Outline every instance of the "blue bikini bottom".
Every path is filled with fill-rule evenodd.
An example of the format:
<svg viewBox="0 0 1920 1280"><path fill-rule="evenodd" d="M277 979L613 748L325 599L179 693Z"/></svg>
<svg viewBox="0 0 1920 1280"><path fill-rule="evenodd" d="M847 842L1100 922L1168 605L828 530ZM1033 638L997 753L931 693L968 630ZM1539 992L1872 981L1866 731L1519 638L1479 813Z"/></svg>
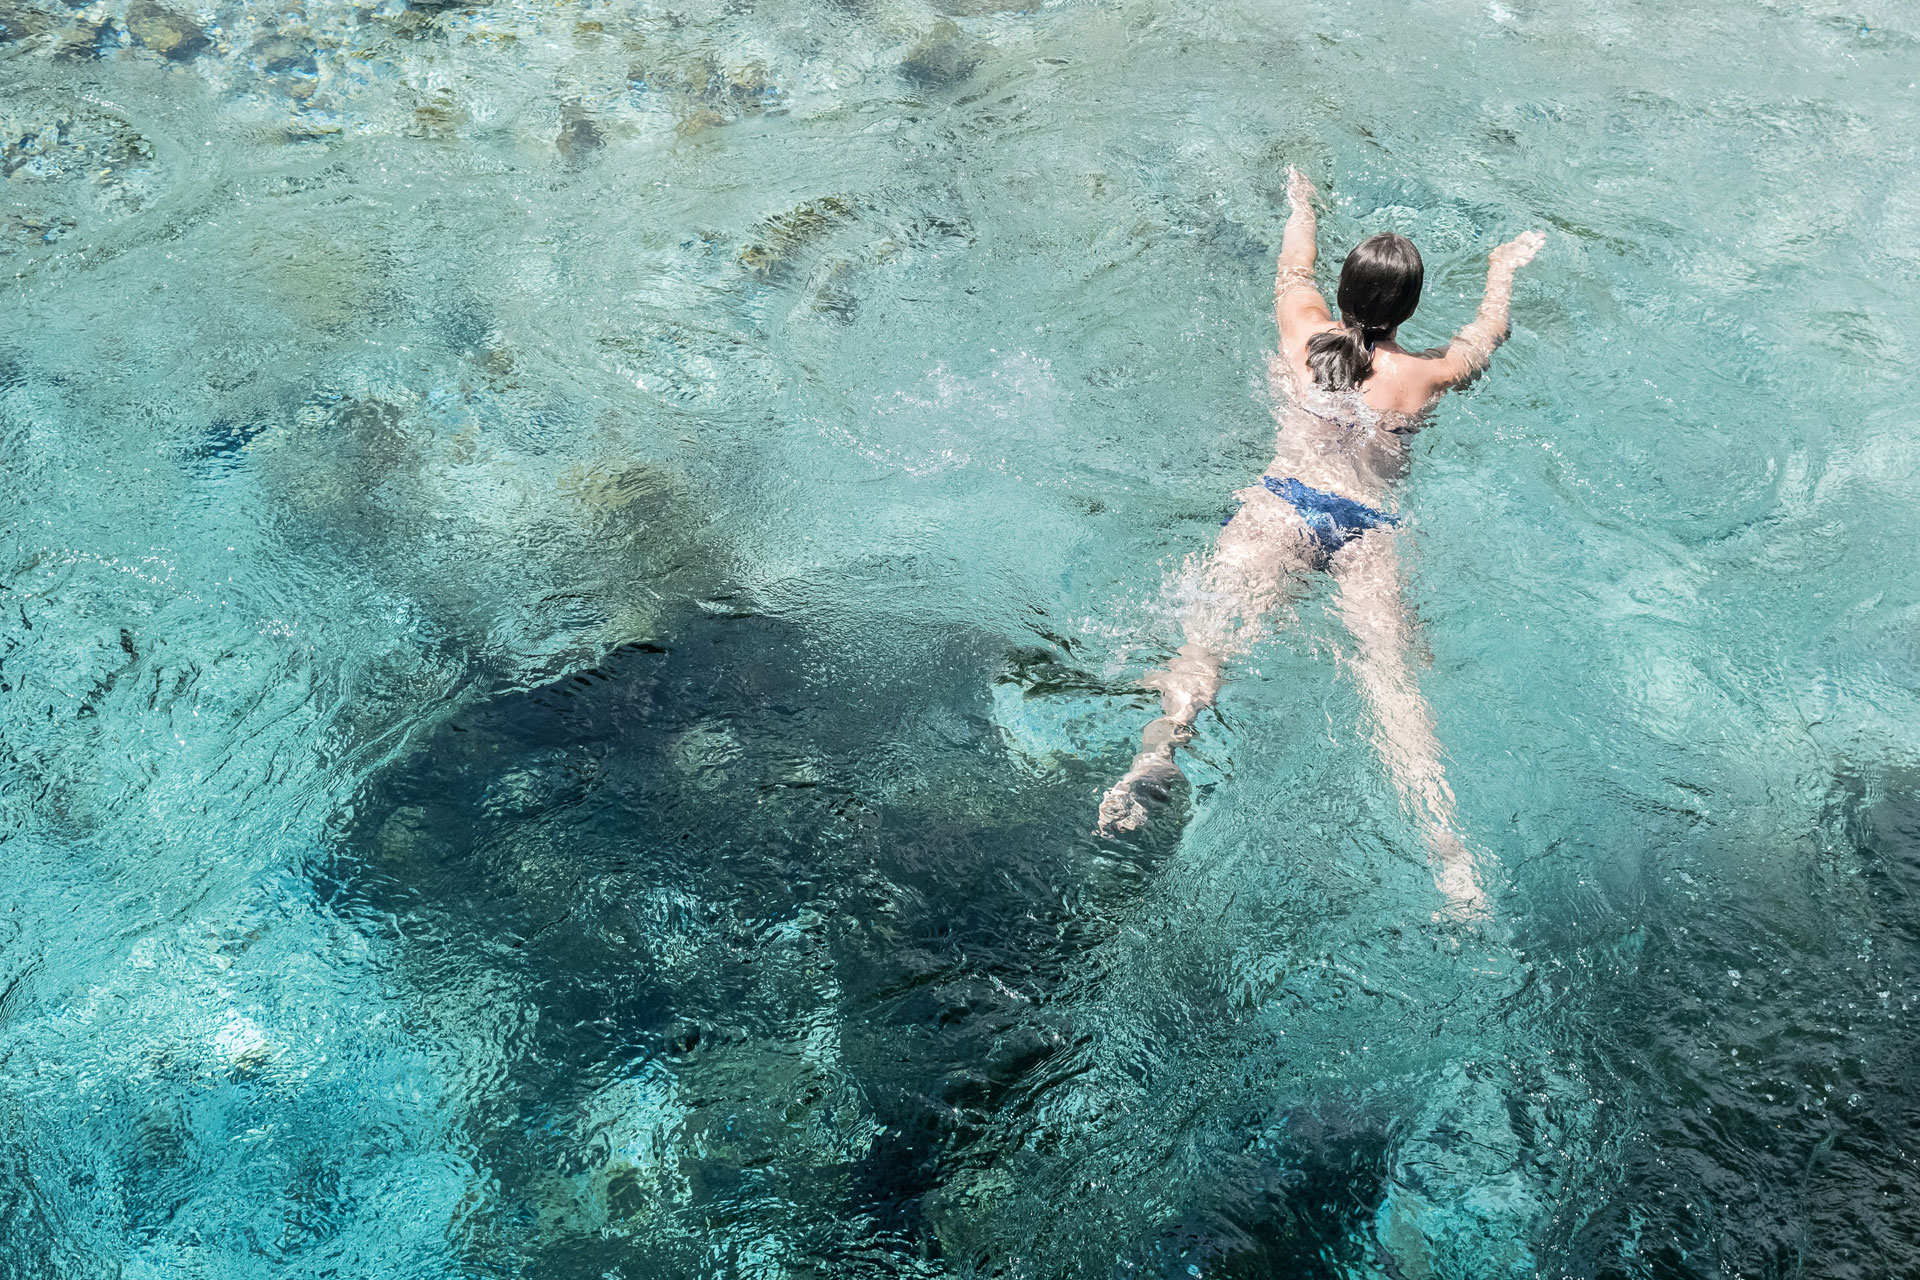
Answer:
<svg viewBox="0 0 1920 1280"><path fill-rule="evenodd" d="M1262 481L1266 488L1292 505L1308 526L1315 540L1325 553L1331 555L1365 530L1381 526L1398 526L1399 518L1359 502L1307 486L1295 478L1278 479L1264 475Z"/></svg>

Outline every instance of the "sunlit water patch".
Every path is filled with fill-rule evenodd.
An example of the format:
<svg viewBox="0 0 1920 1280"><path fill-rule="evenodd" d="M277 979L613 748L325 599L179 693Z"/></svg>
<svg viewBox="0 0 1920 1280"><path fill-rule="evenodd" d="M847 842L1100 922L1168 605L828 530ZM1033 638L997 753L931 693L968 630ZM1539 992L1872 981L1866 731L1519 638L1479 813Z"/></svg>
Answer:
<svg viewBox="0 0 1920 1280"><path fill-rule="evenodd" d="M0 599L0 1259L19 1275L1881 1276L1915 1270L1916 773L1915 417L1906 388L1920 279L1920 31L1901 7L1179 4L287 5L0 1L0 443L7 489ZM1451 917L1373 752L1345 635L1316 590L1232 674L1170 810L1128 842L1093 837L1093 805L1151 712L1137 675L1181 640L1165 588L1269 457L1270 276L1290 162L1322 181L1324 258L1382 227L1420 242L1431 285L1413 337L1435 341L1469 317L1488 246L1529 225L1550 231L1491 378L1440 411L1402 496L1422 673L1489 902L1483 919Z"/></svg>

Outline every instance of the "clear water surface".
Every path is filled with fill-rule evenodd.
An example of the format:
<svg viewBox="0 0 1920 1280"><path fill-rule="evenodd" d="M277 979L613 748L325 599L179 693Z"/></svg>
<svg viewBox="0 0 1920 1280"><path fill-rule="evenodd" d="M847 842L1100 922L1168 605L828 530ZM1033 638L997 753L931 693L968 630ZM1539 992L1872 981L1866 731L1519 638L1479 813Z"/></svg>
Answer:
<svg viewBox="0 0 1920 1280"><path fill-rule="evenodd" d="M398 4L397 0L0 0L0 1272L8 1276L1885 1277L1919 1271L1920 629L1914 336L1920 328L1920 18L1892 0L1240 4L1213 0ZM1322 181L1328 256L1381 227L1414 235L1430 264L1416 338L1436 340L1469 316L1488 246L1530 225L1549 230L1494 376L1440 411L1404 492L1424 673L1492 918L1449 919L1380 767L1323 593L1246 662L1201 730L1189 794L1136 841L1094 840L1093 805L1152 711L1136 680L1179 636L1161 591L1269 456L1269 293L1289 161Z"/></svg>

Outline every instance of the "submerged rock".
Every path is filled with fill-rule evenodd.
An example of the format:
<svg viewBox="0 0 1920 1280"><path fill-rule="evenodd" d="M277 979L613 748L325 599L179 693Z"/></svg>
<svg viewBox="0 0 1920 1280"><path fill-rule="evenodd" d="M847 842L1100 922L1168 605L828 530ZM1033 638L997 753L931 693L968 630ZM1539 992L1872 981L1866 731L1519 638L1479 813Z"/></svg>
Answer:
<svg viewBox="0 0 1920 1280"><path fill-rule="evenodd" d="M678 118L675 130L686 137L765 111L778 101L779 91L767 67L757 62L723 63L705 55L686 61L667 55L655 54L632 64L627 75L630 87L641 94L660 94L672 105Z"/></svg>
<svg viewBox="0 0 1920 1280"><path fill-rule="evenodd" d="M763 224L761 235L738 253L739 261L756 275L766 278L774 275L785 267L797 252L855 215L854 203L845 197L834 195L805 202L786 212L769 217Z"/></svg>
<svg viewBox="0 0 1920 1280"><path fill-rule="evenodd" d="M575 105L569 107L555 141L556 150L567 163L576 167L585 163L592 153L600 149L605 143L603 131L592 115Z"/></svg>
<svg viewBox="0 0 1920 1280"><path fill-rule="evenodd" d="M696 136L712 128L722 126L729 122L725 116L709 107L700 107L693 110L676 124L675 131L683 136L689 137Z"/></svg>
<svg viewBox="0 0 1920 1280"><path fill-rule="evenodd" d="M314 50L304 42L282 36L275 36L264 41L254 49L252 61L255 69L270 79L291 97L303 101L312 96L318 85L319 69Z"/></svg>
<svg viewBox="0 0 1920 1280"><path fill-rule="evenodd" d="M13 249L50 245L82 227L123 218L150 207L163 187L152 143L124 120L103 111L75 107L23 94L11 101L0 100L0 179L7 182L10 209L0 217L0 239Z"/></svg>
<svg viewBox="0 0 1920 1280"><path fill-rule="evenodd" d="M9 214L0 218L0 255L11 253L17 248L56 244L78 226L74 218L62 215Z"/></svg>
<svg viewBox="0 0 1920 1280"><path fill-rule="evenodd" d="M40 33L54 25L52 18L27 4L13 0L7 3L0 3L0 47Z"/></svg>
<svg viewBox="0 0 1920 1280"><path fill-rule="evenodd" d="M456 137L461 126L468 122L469 116L458 104L450 90L441 87L414 107L411 125L407 129L408 136L438 140L448 140Z"/></svg>
<svg viewBox="0 0 1920 1280"><path fill-rule="evenodd" d="M54 45L54 57L63 61L82 61L101 57L112 36L110 24L105 19L92 20L83 13L57 35Z"/></svg>
<svg viewBox="0 0 1920 1280"><path fill-rule="evenodd" d="M953 84L964 79L977 68L981 60L972 42L967 39L956 23L943 19L925 36L912 47L900 67L901 73L908 79L927 87L936 87Z"/></svg>
<svg viewBox="0 0 1920 1280"><path fill-rule="evenodd" d="M209 46L203 28L186 16L149 0L135 0L129 7L125 21L128 32L135 43L174 61L188 61Z"/></svg>

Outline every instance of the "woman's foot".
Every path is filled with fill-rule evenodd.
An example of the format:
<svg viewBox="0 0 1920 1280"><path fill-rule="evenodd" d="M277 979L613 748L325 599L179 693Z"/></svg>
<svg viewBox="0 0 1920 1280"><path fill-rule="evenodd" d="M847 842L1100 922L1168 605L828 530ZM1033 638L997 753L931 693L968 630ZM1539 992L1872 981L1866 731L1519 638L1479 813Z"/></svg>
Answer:
<svg viewBox="0 0 1920 1280"><path fill-rule="evenodd" d="M1163 805L1169 801L1173 784L1183 776L1173 758L1172 748L1142 751L1135 759L1131 768L1101 799L1096 834L1109 838L1138 829L1149 820L1148 801Z"/></svg>

